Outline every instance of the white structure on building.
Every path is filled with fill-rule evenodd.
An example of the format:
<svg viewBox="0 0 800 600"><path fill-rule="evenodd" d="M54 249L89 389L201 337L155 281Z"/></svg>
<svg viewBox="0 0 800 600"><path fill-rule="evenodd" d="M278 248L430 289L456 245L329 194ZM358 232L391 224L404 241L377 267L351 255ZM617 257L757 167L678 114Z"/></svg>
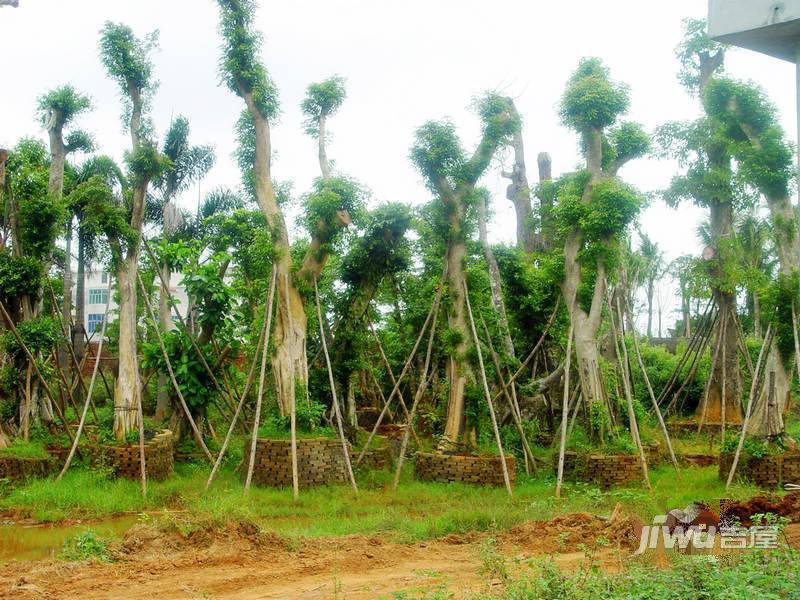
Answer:
<svg viewBox="0 0 800 600"><path fill-rule="evenodd" d="M106 303L109 299L108 278L114 276L107 271L87 269L85 273L85 295L84 322L87 334L91 337L99 334L105 313ZM180 283L183 276L179 273L173 273L170 282L170 292L176 301L179 312L184 316L188 301L188 297L184 288ZM114 301L114 283L112 279L109 313L110 322L115 320L117 305ZM73 284L73 306L75 306L76 294L76 285ZM73 273L73 282L77 282L77 273Z"/></svg>

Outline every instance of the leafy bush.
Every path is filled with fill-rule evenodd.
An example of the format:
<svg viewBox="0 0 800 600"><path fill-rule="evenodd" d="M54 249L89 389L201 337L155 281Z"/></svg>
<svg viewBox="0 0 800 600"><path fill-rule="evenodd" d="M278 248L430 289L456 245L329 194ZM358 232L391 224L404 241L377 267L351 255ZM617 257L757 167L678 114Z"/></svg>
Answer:
<svg viewBox="0 0 800 600"><path fill-rule="evenodd" d="M94 560L105 562L110 561L109 545L109 541L99 536L93 531L89 529L66 540L59 555L63 560L72 561L79 561Z"/></svg>

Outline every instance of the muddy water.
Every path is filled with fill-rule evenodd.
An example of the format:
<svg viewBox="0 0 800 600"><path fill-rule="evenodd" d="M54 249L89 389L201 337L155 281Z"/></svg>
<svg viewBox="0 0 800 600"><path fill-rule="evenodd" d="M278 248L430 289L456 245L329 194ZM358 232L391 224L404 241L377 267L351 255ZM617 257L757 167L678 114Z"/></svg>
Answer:
<svg viewBox="0 0 800 600"><path fill-rule="evenodd" d="M119 537L137 521L136 515L131 515L95 522L64 525L53 524L36 525L10 524L0 523L0 562L5 562L11 560L39 560L56 557L66 539L91 529L99 536L109 538Z"/></svg>

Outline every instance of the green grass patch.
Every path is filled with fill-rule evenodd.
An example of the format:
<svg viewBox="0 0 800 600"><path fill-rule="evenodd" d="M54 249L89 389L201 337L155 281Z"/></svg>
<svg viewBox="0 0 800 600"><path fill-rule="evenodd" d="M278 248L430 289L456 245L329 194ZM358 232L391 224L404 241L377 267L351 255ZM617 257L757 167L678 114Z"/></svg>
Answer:
<svg viewBox="0 0 800 600"><path fill-rule="evenodd" d="M79 561L94 560L104 562L110 561L109 545L109 541L90 529L69 538L65 541L59 554L59 558L68 561Z"/></svg>
<svg viewBox="0 0 800 600"><path fill-rule="evenodd" d="M33 440L27 441L17 437L10 445L4 448L0 448L0 456L12 456L18 458L41 459L48 459L50 456L42 442Z"/></svg>

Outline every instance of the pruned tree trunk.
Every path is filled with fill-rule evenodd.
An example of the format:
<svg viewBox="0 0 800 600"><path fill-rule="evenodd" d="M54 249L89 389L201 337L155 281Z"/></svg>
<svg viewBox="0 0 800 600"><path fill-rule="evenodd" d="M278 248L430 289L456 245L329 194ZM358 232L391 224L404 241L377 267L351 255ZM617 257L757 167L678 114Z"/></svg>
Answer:
<svg viewBox="0 0 800 600"><path fill-rule="evenodd" d="M119 337L118 346L118 374L115 385L113 433L116 438L120 440L137 427L137 412L139 388L139 372L138 368L136 315L137 295L136 283L138 254L127 256L116 271L119 301L118 314Z"/></svg>
<svg viewBox="0 0 800 600"><path fill-rule="evenodd" d="M514 206L516 215L516 232L517 246L527 252L533 252L536 247L536 237L531 220L532 213L531 192L527 179L522 132L518 130L514 134L512 143L514 155L514 163L511 172L502 172L502 176L510 180L506 193L507 199L511 201ZM510 110L518 116L513 100L509 99Z"/></svg>
<svg viewBox="0 0 800 600"><path fill-rule="evenodd" d="M465 207L462 200L458 197L450 199L449 234L446 258L447 262L448 304L448 325L450 330L460 334L456 345L448 359L447 367L449 383L448 409L444 432L446 442L455 446L462 442L466 426L465 393L467 383L474 380L474 375L466 358L469 342L466 317L464 292L465 286L465 264L467 253L466 241L463 235L463 226Z"/></svg>
<svg viewBox="0 0 800 600"><path fill-rule="evenodd" d="M549 250L552 246L554 238L554 233L552 213L553 206L552 199L548 194L540 195L540 209L541 231L540 235L542 250ZM537 157L538 172L540 185L552 181L552 163L550 155L546 152L540 152Z"/></svg>
<svg viewBox="0 0 800 600"><path fill-rule="evenodd" d="M307 389L308 373L306 351L307 319L302 298L293 281L289 239L283 215L278 204L270 173L270 157L271 147L269 121L261 113L253 100L252 93L242 90L241 94L245 101L254 124L256 139L255 160L254 167L256 199L272 232L276 256L278 291L276 321L274 334L275 350L271 360L271 364L276 387L279 408L282 415L288 415L298 388L305 394Z"/></svg>

